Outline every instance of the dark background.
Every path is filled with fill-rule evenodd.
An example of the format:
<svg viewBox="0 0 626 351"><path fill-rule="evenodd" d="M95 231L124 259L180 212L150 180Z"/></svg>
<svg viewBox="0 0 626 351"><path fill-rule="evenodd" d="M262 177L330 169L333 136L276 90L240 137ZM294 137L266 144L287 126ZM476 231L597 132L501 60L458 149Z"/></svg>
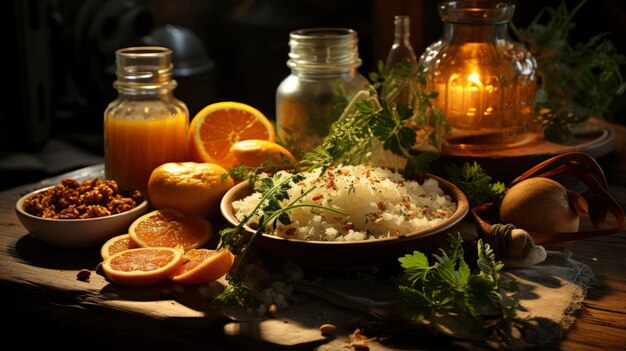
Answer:
<svg viewBox="0 0 626 351"><path fill-rule="evenodd" d="M12 0L2 2L6 66L0 118L0 190L103 161L102 123L104 108L117 96L112 84L115 79L113 70L115 49L137 45L158 44L172 47L174 51L175 76L179 86L173 94L188 105L191 117L206 105L219 101L239 101L254 106L271 119L275 116L274 96L277 86L290 73L286 65L289 31L310 27L344 27L356 30L359 36L359 49L363 64L359 70L363 75L375 70L376 61L384 59L393 39L393 15L404 14L411 16L412 43L417 55L440 36L442 27L435 0L309 0L75 0ZM626 5L618 0L593 0L587 2L575 21L578 25L571 34L574 41L585 41L593 35L607 31L621 53L626 53ZM543 1L517 0L513 22L519 27L525 27L544 5L557 6L561 0ZM618 97L608 120L623 123L624 97ZM572 9L579 0L567 0L568 6Z"/></svg>

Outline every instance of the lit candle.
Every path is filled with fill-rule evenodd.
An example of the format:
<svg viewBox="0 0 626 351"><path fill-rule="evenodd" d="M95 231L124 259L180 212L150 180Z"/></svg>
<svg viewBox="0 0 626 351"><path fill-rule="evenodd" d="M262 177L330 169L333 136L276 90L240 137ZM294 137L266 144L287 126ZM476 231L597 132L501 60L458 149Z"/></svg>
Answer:
<svg viewBox="0 0 626 351"><path fill-rule="evenodd" d="M439 4L439 12L444 22L444 33L441 40L430 45L422 55L420 62L426 69L426 76L429 86L440 95L433 101L442 111L452 131L447 138L448 143L469 143L485 145L509 144L523 138L531 123L534 100L536 63L528 51L508 38L507 25L513 14L514 6L500 4L496 6L487 2L453 1Z"/></svg>

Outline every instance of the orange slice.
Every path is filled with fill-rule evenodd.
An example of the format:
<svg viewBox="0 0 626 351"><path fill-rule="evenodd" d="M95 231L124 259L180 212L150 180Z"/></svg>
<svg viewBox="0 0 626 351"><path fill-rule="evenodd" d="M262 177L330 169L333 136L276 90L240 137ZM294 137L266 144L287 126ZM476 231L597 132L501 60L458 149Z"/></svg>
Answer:
<svg viewBox="0 0 626 351"><path fill-rule="evenodd" d="M241 140L256 139L275 141L276 137L273 124L259 111L253 107L242 103L229 101L215 103L207 106L195 115L190 124L188 138L188 153L189 161L199 162L216 163L228 169L236 164L236 160L229 150L232 145Z"/></svg>
<svg viewBox="0 0 626 351"><path fill-rule="evenodd" d="M131 239L129 234L123 234L114 237L105 242L102 246L100 252L102 259L104 260L113 255L119 252L138 247L136 243Z"/></svg>
<svg viewBox="0 0 626 351"><path fill-rule="evenodd" d="M129 227L129 234L131 239L140 247L160 247L179 248L185 251L203 246L209 241L213 234L212 226L209 221L202 217L197 215L189 215L174 209L158 209L142 216L135 220Z"/></svg>
<svg viewBox="0 0 626 351"><path fill-rule="evenodd" d="M185 284L203 284L208 283L217 279L228 273L234 262L234 255L227 249L214 250L204 249L193 249L186 252L183 258L183 264L180 268L171 278L174 282Z"/></svg>
<svg viewBox="0 0 626 351"><path fill-rule="evenodd" d="M256 139L249 139L240 141L232 145L229 150L231 154L236 158L237 164L241 164L252 167L259 167L264 162L270 162L276 165L280 165L284 163L285 159L291 160L293 162L297 161L290 151L281 145L271 141Z"/></svg>
<svg viewBox="0 0 626 351"><path fill-rule="evenodd" d="M115 283L127 286L136 287L144 287L158 283L170 277L173 273L178 271L182 265L183 261L183 254L181 250L170 248L136 248L116 253L103 261L102 268L105 275L108 279Z"/></svg>

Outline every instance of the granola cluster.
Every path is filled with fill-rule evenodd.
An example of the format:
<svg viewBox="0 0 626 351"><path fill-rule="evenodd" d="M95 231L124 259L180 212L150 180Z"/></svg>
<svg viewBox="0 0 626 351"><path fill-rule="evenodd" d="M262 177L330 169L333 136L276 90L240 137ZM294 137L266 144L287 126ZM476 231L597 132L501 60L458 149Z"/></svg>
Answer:
<svg viewBox="0 0 626 351"><path fill-rule="evenodd" d="M141 193L137 190L129 192L120 190L117 183L113 180L104 180L97 178L85 180L79 182L73 179L67 178L62 180L60 184L48 190L30 196L24 203L24 209L27 213L44 218L57 219L80 219L100 217L121 213L134 208L142 201Z"/></svg>

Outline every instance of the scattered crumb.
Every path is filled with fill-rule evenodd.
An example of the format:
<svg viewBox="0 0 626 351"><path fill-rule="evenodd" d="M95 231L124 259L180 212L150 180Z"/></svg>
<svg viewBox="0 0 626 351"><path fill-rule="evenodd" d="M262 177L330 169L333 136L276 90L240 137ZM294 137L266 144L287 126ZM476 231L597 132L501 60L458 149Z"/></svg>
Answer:
<svg viewBox="0 0 626 351"><path fill-rule="evenodd" d="M336 330L336 326L332 324L324 324L320 326L320 331L322 335L330 335L334 334L335 330Z"/></svg>
<svg viewBox="0 0 626 351"><path fill-rule="evenodd" d="M365 351L369 350L369 346L367 344L378 339L376 337L370 338L363 334L361 330L357 328L353 333L349 335L348 340L349 338L349 345L356 351Z"/></svg>
<svg viewBox="0 0 626 351"><path fill-rule="evenodd" d="M596 262L599 260L595 257L594 257L591 259L595 262Z"/></svg>
<svg viewBox="0 0 626 351"><path fill-rule="evenodd" d="M76 276L76 279L82 281L88 281L91 274L91 272L90 271L86 269L83 269L79 271Z"/></svg>
<svg viewBox="0 0 626 351"><path fill-rule="evenodd" d="M103 275L102 262L99 262L95 269L95 271L99 274Z"/></svg>
<svg viewBox="0 0 626 351"><path fill-rule="evenodd" d="M278 306L275 304L273 303L269 305L267 309L267 314L271 317L275 317L278 311Z"/></svg>

